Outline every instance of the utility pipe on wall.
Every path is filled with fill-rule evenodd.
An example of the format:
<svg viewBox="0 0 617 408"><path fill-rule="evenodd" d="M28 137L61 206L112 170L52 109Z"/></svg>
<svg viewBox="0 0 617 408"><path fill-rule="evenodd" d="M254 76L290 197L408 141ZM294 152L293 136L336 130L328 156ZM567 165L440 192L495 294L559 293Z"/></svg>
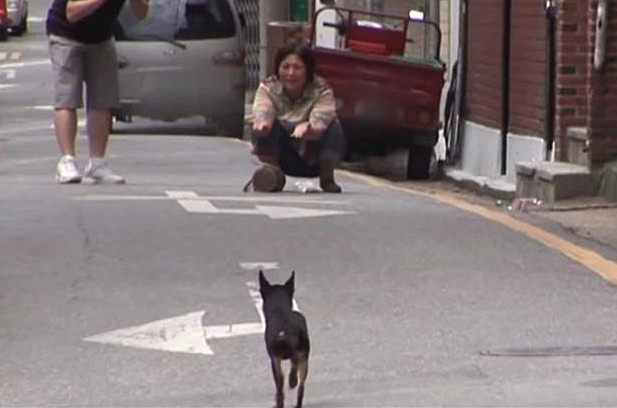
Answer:
<svg viewBox="0 0 617 408"><path fill-rule="evenodd" d="M556 62L556 51L555 30L556 14L557 10L555 0L546 0L545 6L546 18L546 62L545 85L545 107L544 128L546 149L545 150L545 160L549 160L552 157L555 131L555 111L556 89L556 74L555 70Z"/></svg>
<svg viewBox="0 0 617 408"><path fill-rule="evenodd" d="M513 0L504 0L503 25L502 60L503 73L502 86L502 104L501 127L501 175L506 175L507 170L508 148L508 136L510 121L510 70L511 48L511 32L512 24L511 20L512 12L512 4Z"/></svg>
<svg viewBox="0 0 617 408"><path fill-rule="evenodd" d="M594 63L594 68L598 71L602 70L604 64L606 51L606 43L608 19L607 20L608 6L608 0L599 0L597 8L595 31Z"/></svg>

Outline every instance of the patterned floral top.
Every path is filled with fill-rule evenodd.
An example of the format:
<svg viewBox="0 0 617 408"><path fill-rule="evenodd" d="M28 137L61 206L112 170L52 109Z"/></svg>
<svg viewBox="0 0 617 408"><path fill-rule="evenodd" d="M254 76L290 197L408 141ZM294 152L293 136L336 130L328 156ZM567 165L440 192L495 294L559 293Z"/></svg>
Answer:
<svg viewBox="0 0 617 408"><path fill-rule="evenodd" d="M336 117L335 97L332 90L323 78L318 77L311 83L307 84L301 97L296 100L292 100L285 94L282 83L275 76L271 76L261 82L256 92L253 107L253 113L256 118L272 122L277 119L286 130L290 132L300 123L310 121L312 127L321 127L326 128Z"/></svg>

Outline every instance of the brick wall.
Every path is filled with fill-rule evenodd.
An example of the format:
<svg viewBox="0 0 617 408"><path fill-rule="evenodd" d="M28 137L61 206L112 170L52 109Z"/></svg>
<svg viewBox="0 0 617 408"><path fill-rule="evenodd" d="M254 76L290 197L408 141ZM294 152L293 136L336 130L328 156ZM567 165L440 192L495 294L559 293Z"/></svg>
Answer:
<svg viewBox="0 0 617 408"><path fill-rule="evenodd" d="M504 0L474 0L468 3L467 22L468 30L465 104L465 115L467 119L479 124L499 129L501 128L502 102L503 54L502 50L503 36L503 26Z"/></svg>
<svg viewBox="0 0 617 408"><path fill-rule="evenodd" d="M532 135L542 137L544 133L546 98L546 27L544 3L536 0L514 0L512 4L511 16L510 87L510 131L517 134Z"/></svg>
<svg viewBox="0 0 617 408"><path fill-rule="evenodd" d="M617 159L617 1L609 0L607 38L605 63L602 71L598 72L593 67L593 50L595 42L595 24L597 0L593 0L588 7L588 42L591 51L588 60L588 69L590 76L588 84L589 104L589 116L587 125L590 136L591 167L598 167L607 161Z"/></svg>
<svg viewBox="0 0 617 408"><path fill-rule="evenodd" d="M555 157L559 160L566 160L567 152L565 135L568 127L583 127L587 126L588 102L587 90L590 71L590 40L588 32L590 5L590 0L559 0L557 4L557 17L556 94Z"/></svg>
<svg viewBox="0 0 617 408"><path fill-rule="evenodd" d="M617 158L617 1L610 0L608 13L609 17L605 66L602 71L596 71L593 67L593 55L595 44L595 23L598 0L559 0L558 7L557 101L556 134L556 158L562 160L567 160L567 142L565 136L568 127L586 127L590 136L590 163L592 167L601 166L604 162Z"/></svg>

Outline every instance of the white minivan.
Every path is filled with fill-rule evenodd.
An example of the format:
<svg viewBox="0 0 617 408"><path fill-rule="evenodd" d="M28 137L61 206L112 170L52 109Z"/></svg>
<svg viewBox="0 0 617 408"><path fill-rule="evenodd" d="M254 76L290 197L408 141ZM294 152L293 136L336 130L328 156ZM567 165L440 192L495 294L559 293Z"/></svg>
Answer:
<svg viewBox="0 0 617 408"><path fill-rule="evenodd" d="M120 14L115 32L119 69L120 93L120 108L112 112L116 120L129 121L135 116L167 121L194 116L203 116L208 124L214 122L220 135L242 138L243 129L246 80L245 67L245 52L243 36L243 18L238 12L233 0L150 0L149 16L140 21L133 15L128 1Z"/></svg>

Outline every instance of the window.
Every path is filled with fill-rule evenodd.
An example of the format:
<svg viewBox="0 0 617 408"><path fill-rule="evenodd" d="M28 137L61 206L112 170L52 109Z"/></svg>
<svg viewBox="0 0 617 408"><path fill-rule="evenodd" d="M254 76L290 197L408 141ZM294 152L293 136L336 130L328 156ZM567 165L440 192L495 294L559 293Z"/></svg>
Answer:
<svg viewBox="0 0 617 408"><path fill-rule="evenodd" d="M119 16L115 32L116 40L132 41L181 40L193 40L223 38L233 37L236 33L236 29L234 17L231 7L227 0L150 0L150 7L148 15L144 20L138 20L131 11L129 1L125 4Z"/></svg>

